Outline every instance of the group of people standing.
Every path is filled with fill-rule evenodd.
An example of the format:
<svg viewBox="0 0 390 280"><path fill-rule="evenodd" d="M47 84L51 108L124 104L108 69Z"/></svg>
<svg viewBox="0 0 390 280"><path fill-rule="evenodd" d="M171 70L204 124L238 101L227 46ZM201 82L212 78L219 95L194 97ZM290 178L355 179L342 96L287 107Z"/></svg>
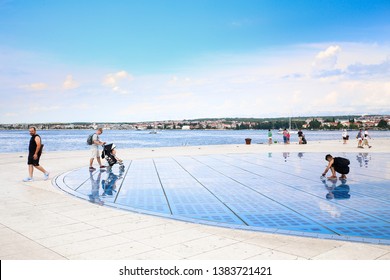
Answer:
<svg viewBox="0 0 390 280"><path fill-rule="evenodd" d="M290 139L291 135L288 129L286 128L285 128L282 133L283 135L283 143L286 144L290 144ZM307 142L303 133L302 130L299 130L297 134L298 136L298 143L301 144L307 144ZM272 139L272 132L270 128L268 131L268 144L272 144L273 140Z"/></svg>
<svg viewBox="0 0 390 280"><path fill-rule="evenodd" d="M356 137L358 141L358 148L364 148L366 145L369 149L373 146L369 145L368 139L372 139L371 138L368 133L368 132L367 128L364 132L362 131L364 130L360 129ZM282 133L283 135L283 143L286 144L290 144L290 139L291 135L289 131L285 128ZM297 132L298 138L298 143L301 144L307 144L307 142L303 133L301 129ZM346 129L343 129L342 135L343 143L343 144L347 144L349 137L348 133ZM272 144L273 142L273 135L271 129L269 129L268 132L268 144Z"/></svg>

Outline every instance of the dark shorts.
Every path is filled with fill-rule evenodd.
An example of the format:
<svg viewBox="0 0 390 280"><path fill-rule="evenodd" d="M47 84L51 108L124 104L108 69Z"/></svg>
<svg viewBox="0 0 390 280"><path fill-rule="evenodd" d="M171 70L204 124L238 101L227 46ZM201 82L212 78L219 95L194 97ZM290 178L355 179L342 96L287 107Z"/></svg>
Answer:
<svg viewBox="0 0 390 280"><path fill-rule="evenodd" d="M40 155L38 155L38 157L39 158L35 159L32 157L34 156L29 154L28 159L28 165L39 166Z"/></svg>

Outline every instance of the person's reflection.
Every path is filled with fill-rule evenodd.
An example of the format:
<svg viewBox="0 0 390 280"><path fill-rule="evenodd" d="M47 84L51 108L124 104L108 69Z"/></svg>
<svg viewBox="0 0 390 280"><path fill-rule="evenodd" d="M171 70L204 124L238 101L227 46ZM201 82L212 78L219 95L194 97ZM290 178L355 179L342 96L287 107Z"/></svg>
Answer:
<svg viewBox="0 0 390 280"><path fill-rule="evenodd" d="M91 194L88 195L89 199L90 202L102 205L104 204L104 201L101 200L99 194L99 190L101 179L101 177L102 171L97 172L94 174L93 175L93 171L88 172L90 173L91 190ZM97 177L98 178L94 179L94 175L96 175L97 173Z"/></svg>
<svg viewBox="0 0 390 280"><path fill-rule="evenodd" d="M363 165L363 157L362 153L359 153L356 157L357 161L359 162L359 166L362 167Z"/></svg>
<svg viewBox="0 0 390 280"><path fill-rule="evenodd" d="M272 152L269 152L268 155L269 158L272 158Z"/></svg>
<svg viewBox="0 0 390 280"><path fill-rule="evenodd" d="M363 167L363 164L365 168L368 168L368 164L371 158L370 157L368 153L359 153L357 156L357 161L359 162L359 166L362 167Z"/></svg>
<svg viewBox="0 0 390 280"><path fill-rule="evenodd" d="M102 180L102 187L104 191L102 196L104 197L107 196L113 196L113 194L117 191L117 187L116 185L117 181L123 178L124 168L123 164L119 169L119 173L117 174L114 173L112 169L113 168L108 168L107 171L107 178L104 180Z"/></svg>
<svg viewBox="0 0 390 280"><path fill-rule="evenodd" d="M299 152L298 155L299 158L302 158L303 157L303 153L301 152Z"/></svg>
<svg viewBox="0 0 390 280"><path fill-rule="evenodd" d="M283 156L285 160L285 162L287 162L287 158L291 155L289 155L289 152L283 152Z"/></svg>
<svg viewBox="0 0 390 280"><path fill-rule="evenodd" d="M347 185L347 180L340 180L341 184L337 186L336 187L337 180L327 180L323 179L322 181L324 184L328 192L326 195L326 199L330 200L332 199L339 200L344 199L348 199L352 196L348 193L350 192L350 188L348 184ZM331 186L328 185L328 182L331 182Z"/></svg>

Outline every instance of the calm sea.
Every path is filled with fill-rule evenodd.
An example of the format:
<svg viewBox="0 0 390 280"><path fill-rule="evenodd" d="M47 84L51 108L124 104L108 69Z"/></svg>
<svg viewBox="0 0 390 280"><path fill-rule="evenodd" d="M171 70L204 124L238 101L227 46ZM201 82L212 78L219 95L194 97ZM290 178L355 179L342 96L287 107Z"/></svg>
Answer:
<svg viewBox="0 0 390 280"><path fill-rule="evenodd" d="M245 144L245 138L251 138L253 143L266 143L268 130L166 130L160 131L156 134L151 134L147 131L119 130L105 130L100 138L108 143L115 143L119 149L124 148L166 147L190 145L188 146L209 145L234 144ZM45 145L45 151L54 151L85 150L90 148L86 143L87 136L95 131L90 130L42 130L37 133L42 137L42 141ZM0 130L0 153L21 152L27 152L30 136L28 131ZM328 140L341 140L341 131L304 131L307 141ZM371 138L390 138L390 131L370 131ZM282 141L282 136L275 131L273 131L273 140ZM358 131L349 131L350 138L354 140ZM297 141L297 135L291 135L291 141Z"/></svg>

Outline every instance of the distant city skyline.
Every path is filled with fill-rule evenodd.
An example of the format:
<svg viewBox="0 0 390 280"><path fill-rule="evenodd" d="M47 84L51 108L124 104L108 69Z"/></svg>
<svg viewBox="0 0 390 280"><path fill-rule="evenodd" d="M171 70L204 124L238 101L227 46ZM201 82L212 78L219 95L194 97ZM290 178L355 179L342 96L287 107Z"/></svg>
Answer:
<svg viewBox="0 0 390 280"><path fill-rule="evenodd" d="M235 1L231 0L146 1L59 1L49 0L23 1L0 0L0 93L2 100L0 107L0 123L97 122L129 122L207 118L249 117L260 118L314 115L390 114L390 2L375 0L280 1L258 0Z"/></svg>

